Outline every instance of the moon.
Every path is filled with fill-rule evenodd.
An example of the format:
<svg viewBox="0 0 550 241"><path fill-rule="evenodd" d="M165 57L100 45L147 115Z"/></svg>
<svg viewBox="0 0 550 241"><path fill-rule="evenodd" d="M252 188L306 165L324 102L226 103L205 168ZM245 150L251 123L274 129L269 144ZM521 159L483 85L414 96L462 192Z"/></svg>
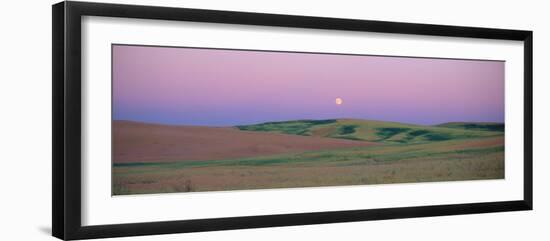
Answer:
<svg viewBox="0 0 550 241"><path fill-rule="evenodd" d="M335 99L335 101L336 105L340 105L343 104L343 100L342 99L338 97L338 98Z"/></svg>

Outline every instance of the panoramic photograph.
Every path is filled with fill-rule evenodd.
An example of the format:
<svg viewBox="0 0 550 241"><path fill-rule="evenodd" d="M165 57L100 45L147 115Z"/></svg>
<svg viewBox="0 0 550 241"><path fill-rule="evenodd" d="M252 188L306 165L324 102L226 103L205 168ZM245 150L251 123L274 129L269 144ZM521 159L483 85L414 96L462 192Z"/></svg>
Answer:
<svg viewBox="0 0 550 241"><path fill-rule="evenodd" d="M112 195L118 195L290 188L503 179L505 167L504 143L505 123L504 83L505 61L431 58L272 51L128 45L113 44L112 50Z"/></svg>

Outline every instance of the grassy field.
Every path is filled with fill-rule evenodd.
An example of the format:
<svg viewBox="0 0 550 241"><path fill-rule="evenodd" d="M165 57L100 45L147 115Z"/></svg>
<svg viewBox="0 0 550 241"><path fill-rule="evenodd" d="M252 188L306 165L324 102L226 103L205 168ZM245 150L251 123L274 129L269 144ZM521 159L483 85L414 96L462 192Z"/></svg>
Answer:
<svg viewBox="0 0 550 241"><path fill-rule="evenodd" d="M334 149L301 151L297 152L249 157L205 160L189 160L158 162L114 162L112 195L155 193L233 190L302 187L354 185L441 181L495 179L504 178L504 125L496 123L450 123L434 126L422 126L388 122L340 119L338 120L310 120L267 123L235 127L244 133L255 132L272 133L276 135L293 135L351 140L359 142L373 142L379 144L370 146L341 147Z"/></svg>
<svg viewBox="0 0 550 241"><path fill-rule="evenodd" d="M310 120L279 122L271 122L254 125L240 126L236 126L241 130L269 132L308 136L316 136L356 140L371 141L387 143L419 143L429 141L440 141L484 137L502 135L504 130L504 125L496 123L449 123L433 126L426 126L414 125L391 122L347 119L341 119L337 120Z"/></svg>

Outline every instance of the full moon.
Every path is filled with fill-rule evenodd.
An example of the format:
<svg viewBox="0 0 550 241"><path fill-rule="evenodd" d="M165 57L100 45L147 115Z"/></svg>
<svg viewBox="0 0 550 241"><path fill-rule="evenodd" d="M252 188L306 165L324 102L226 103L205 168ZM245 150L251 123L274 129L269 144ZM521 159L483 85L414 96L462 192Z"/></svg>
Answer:
<svg viewBox="0 0 550 241"><path fill-rule="evenodd" d="M340 98L336 98L335 101L336 105L341 105L343 102L344 101Z"/></svg>

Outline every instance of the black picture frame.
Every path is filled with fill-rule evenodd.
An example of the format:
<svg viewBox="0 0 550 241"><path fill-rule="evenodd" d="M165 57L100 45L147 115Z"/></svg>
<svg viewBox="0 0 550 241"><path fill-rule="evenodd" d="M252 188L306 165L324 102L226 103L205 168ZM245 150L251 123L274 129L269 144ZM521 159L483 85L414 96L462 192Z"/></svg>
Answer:
<svg viewBox="0 0 550 241"><path fill-rule="evenodd" d="M532 127L533 107L532 73L533 35L531 31L483 28L346 19L208 10L81 2L61 2L52 6L52 17L53 31L52 36L53 122L52 129L53 133L52 170L53 177L52 214L52 232L55 237L66 240L191 232L315 224L450 215L527 210L533 210L532 171ZM347 210L324 212L188 220L179 220L159 222L141 222L136 219L136 223L92 226L81 226L81 136L81 20L82 16L94 16L220 23L336 30L440 36L523 41L524 45L524 192L522 200L476 203L359 210Z"/></svg>

